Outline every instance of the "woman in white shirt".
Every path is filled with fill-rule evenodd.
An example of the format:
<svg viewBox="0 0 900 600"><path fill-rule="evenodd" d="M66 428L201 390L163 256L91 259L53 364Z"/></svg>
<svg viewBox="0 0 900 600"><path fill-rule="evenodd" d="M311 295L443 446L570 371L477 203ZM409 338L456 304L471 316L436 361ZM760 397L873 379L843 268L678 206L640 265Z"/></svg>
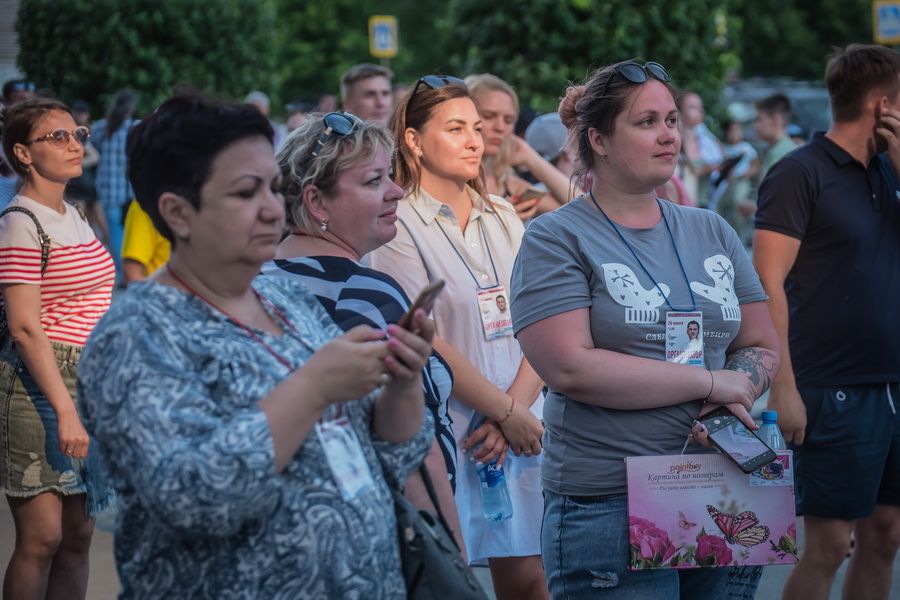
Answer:
<svg viewBox="0 0 900 600"><path fill-rule="evenodd" d="M540 557L540 523L543 506L539 477L541 444L542 382L522 355L519 345L511 334L511 319L497 310L497 296L508 297L509 277L524 229L513 207L505 200L485 193L481 167L484 148L479 114L461 79L431 75L421 78L409 96L396 109L392 125L398 148L394 164L396 180L408 195L398 206L397 237L371 254L372 267L392 275L412 298L431 281L444 279L447 285L433 312L437 335L435 347L448 362L456 377L449 406L459 454L456 496L469 561L476 565L490 564L497 598L548 598ZM513 452L504 465L514 513L511 519L490 523L483 517L478 476L464 454L486 437L489 445L498 425ZM487 417L487 424L467 435L478 414Z"/></svg>

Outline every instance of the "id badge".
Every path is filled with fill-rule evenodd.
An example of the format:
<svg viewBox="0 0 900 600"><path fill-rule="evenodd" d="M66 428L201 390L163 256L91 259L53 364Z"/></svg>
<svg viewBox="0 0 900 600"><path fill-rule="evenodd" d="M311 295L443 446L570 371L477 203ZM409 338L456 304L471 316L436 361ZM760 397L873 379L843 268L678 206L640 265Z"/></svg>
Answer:
<svg viewBox="0 0 900 600"><path fill-rule="evenodd" d="M665 329L666 357L667 362L704 367L703 320L702 312L697 311L693 312L667 312Z"/></svg>
<svg viewBox="0 0 900 600"><path fill-rule="evenodd" d="M489 341L501 337L512 335L513 327L508 305L508 295L502 285L486 290L477 291L477 300L485 337Z"/></svg>
<svg viewBox="0 0 900 600"><path fill-rule="evenodd" d="M346 416L342 416L337 419L316 423L316 432L324 451L331 471L345 501L350 501L375 485L359 441Z"/></svg>

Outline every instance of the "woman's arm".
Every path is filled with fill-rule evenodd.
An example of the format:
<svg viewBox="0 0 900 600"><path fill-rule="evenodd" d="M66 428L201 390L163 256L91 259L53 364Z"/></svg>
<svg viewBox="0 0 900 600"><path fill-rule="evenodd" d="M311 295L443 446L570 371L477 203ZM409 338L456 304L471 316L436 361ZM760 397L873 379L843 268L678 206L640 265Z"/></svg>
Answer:
<svg viewBox="0 0 900 600"><path fill-rule="evenodd" d="M530 403L513 402L513 396L496 387L464 356L452 346L435 335L434 342L435 348L448 363L454 376L452 395L465 405L491 420L499 424L513 451L517 455L530 448L540 448L540 442L543 431L541 423L529 410Z"/></svg>
<svg viewBox="0 0 900 600"><path fill-rule="evenodd" d="M294 457L329 404L360 399L380 385L388 343L379 340L383 333L362 325L321 347L307 362L251 407L225 412L217 398L189 366L191 362L161 335L134 336L134 323L113 324L90 340L79 369L79 396L89 428L102 445L117 472L126 473L143 505L169 526L188 535L227 536L239 530L246 522L267 515L278 501L280 480L277 476Z"/></svg>
<svg viewBox="0 0 900 600"><path fill-rule="evenodd" d="M583 403L621 410L633 410L669 406L700 399L716 404L740 403L749 409L756 397L748 374L728 370L710 371L687 365L682 365L595 348L590 334L589 309L582 308L552 316L532 324L519 331L518 338L525 354L536 371L551 388Z"/></svg>
<svg viewBox="0 0 900 600"><path fill-rule="evenodd" d="M57 415L59 446L64 453L75 458L83 458L87 456L89 437L78 416L75 404L58 369L57 362L50 341L42 327L40 316L41 306L41 290L39 285L27 284L11 284L3 286L2 294L6 309L9 332L15 343L17 351L31 375Z"/></svg>
<svg viewBox="0 0 900 600"><path fill-rule="evenodd" d="M750 377L756 399L768 390L779 369L780 359L780 342L768 310L767 303L763 301L741 305L741 325L737 335L728 348L725 369L747 373Z"/></svg>
<svg viewBox="0 0 900 600"><path fill-rule="evenodd" d="M555 202L557 207L566 203L571 199L569 179L552 164L535 151L525 140L517 136L513 136L514 151L512 158L513 165L526 168L536 179L545 185L550 195ZM545 206L544 202L540 203Z"/></svg>

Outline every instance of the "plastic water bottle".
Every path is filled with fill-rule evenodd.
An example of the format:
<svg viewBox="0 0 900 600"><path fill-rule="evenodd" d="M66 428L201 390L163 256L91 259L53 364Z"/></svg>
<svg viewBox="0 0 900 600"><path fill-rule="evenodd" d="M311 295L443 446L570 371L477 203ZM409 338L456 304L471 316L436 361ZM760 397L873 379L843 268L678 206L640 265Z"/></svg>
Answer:
<svg viewBox="0 0 900 600"><path fill-rule="evenodd" d="M496 461L489 463L475 462L475 468L479 478L484 519L493 522L499 522L513 517L513 511L511 499L502 465L497 465ZM474 415L469 427L468 435L470 435L487 420L484 416Z"/></svg>
<svg viewBox="0 0 900 600"><path fill-rule="evenodd" d="M756 434L774 451L782 450L786 449L784 438L777 425L777 412L772 410L762 411L762 424Z"/></svg>

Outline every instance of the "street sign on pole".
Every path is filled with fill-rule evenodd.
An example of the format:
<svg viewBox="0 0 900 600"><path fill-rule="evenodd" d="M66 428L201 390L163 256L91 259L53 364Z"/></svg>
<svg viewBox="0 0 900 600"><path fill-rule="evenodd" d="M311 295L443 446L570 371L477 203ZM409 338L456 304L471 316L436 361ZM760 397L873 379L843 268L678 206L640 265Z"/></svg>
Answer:
<svg viewBox="0 0 900 600"><path fill-rule="evenodd" d="M369 30L370 54L376 58L392 58L396 56L398 51L398 29L396 16L374 15L369 18L368 25Z"/></svg>
<svg viewBox="0 0 900 600"><path fill-rule="evenodd" d="M873 0L873 36L876 43L889 45L900 44L900 1L896 0Z"/></svg>

